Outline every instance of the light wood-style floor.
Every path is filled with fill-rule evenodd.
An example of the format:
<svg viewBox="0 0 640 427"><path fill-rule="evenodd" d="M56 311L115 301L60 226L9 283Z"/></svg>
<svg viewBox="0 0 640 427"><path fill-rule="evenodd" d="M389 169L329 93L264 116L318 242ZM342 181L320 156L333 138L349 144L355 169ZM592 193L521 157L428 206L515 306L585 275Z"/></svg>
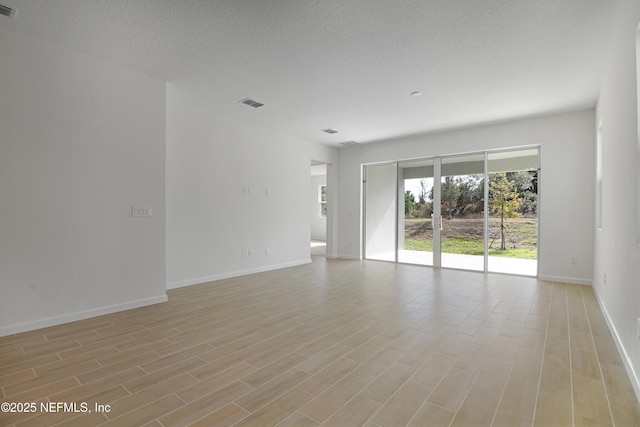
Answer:
<svg viewBox="0 0 640 427"><path fill-rule="evenodd" d="M640 426L640 409L631 385L591 288L545 282L530 278L474 273L371 261L326 260L320 256L313 264L169 291L170 302L21 334L0 339L0 402L85 402L92 413L42 413L0 414L0 425L35 426L61 425L168 426L422 426ZM110 412L95 412L93 404L110 405Z"/></svg>

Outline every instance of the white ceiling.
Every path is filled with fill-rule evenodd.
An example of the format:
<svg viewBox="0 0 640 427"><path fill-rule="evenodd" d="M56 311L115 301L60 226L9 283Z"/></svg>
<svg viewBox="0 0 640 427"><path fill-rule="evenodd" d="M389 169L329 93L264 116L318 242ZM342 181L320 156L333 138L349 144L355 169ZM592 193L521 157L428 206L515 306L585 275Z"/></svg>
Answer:
<svg viewBox="0 0 640 427"><path fill-rule="evenodd" d="M208 106L238 119L256 122L310 140L336 146L341 142L353 140L362 143L427 132L524 117L593 107L598 97L604 60L621 0L178 0L0 0L2 4L19 9L15 19L1 17L0 26L42 38L146 73L177 85L183 92L201 94ZM256 110L236 102L248 96L266 105ZM329 136L320 130L333 127L340 132ZM422 96L410 97L412 91L421 91Z"/></svg>

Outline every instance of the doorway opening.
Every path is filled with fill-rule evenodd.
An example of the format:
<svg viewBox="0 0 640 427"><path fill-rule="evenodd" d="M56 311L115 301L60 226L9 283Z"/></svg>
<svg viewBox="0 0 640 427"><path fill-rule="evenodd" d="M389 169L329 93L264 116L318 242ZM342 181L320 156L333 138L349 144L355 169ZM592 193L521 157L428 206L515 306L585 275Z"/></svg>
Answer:
<svg viewBox="0 0 640 427"><path fill-rule="evenodd" d="M327 251L327 217L328 211L327 206L327 164L311 160L311 164L310 197L309 201L310 211L310 252L311 256L321 256L326 257Z"/></svg>

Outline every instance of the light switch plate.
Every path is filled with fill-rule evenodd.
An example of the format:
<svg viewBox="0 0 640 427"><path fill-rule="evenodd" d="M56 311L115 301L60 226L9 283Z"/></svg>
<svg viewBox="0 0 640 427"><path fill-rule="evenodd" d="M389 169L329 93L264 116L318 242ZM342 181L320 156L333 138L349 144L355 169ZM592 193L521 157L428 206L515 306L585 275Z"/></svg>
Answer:
<svg viewBox="0 0 640 427"><path fill-rule="evenodd" d="M132 216L135 217L151 217L152 215L152 207L150 206L132 206Z"/></svg>

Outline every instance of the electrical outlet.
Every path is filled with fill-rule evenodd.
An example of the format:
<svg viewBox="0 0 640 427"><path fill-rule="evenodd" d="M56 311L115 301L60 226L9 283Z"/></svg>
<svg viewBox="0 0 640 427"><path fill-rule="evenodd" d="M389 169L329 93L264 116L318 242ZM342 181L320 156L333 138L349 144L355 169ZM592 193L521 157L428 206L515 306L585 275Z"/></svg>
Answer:
<svg viewBox="0 0 640 427"><path fill-rule="evenodd" d="M265 255L270 255L271 253L271 248L267 247L266 249L265 247Z"/></svg>
<svg viewBox="0 0 640 427"><path fill-rule="evenodd" d="M571 265L577 265L577 258L575 257L571 257L570 262Z"/></svg>
<svg viewBox="0 0 640 427"><path fill-rule="evenodd" d="M248 257L252 257L253 255L253 249L247 249L247 255Z"/></svg>

